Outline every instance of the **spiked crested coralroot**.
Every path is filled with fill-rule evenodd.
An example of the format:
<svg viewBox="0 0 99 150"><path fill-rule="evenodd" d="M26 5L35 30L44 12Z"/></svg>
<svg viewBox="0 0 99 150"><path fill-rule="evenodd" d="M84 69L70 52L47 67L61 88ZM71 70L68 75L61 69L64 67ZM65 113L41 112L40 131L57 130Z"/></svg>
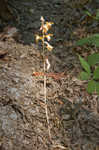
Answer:
<svg viewBox="0 0 99 150"><path fill-rule="evenodd" d="M48 58L46 60L45 52L46 48L48 51L52 51L53 47L54 46L50 45L49 41L50 41L52 36L54 35L50 33L48 33L48 32L51 27L54 23L52 22L46 22L44 18L43 17L42 15L40 21L41 19L41 28L40 26L41 35L36 34L36 42L37 44L40 40L42 43L43 54L44 66L46 65L45 70L44 68L44 72L49 70L50 66L51 66L49 61Z"/></svg>
<svg viewBox="0 0 99 150"><path fill-rule="evenodd" d="M45 22L45 21L43 17L41 17L41 27L40 27L40 31L42 31L42 35L41 36L37 34L36 34L36 42L38 42L40 39L42 42L45 42L43 44L45 43L46 44L46 47L48 50L52 50L54 48L47 41L50 41L52 36L53 36L53 34L48 33L49 30L54 23L53 22ZM46 41L46 40L48 40ZM50 48L49 48L50 47Z"/></svg>
<svg viewBox="0 0 99 150"><path fill-rule="evenodd" d="M46 22L44 18L43 17L42 15L41 18L41 28L40 26L41 35L38 35L37 33L36 38L36 39L37 44L40 40L42 44L43 60L43 67L44 83L44 96L45 110L46 118L48 129L49 137L52 143L52 141L50 127L49 117L48 113L47 98L47 88L46 86L47 78L46 74L48 70L49 70L51 66L47 56L46 55L46 50L51 51L52 51L53 47L53 46L49 44L49 40L50 41L52 36L54 35L47 32L49 31L49 30L53 24L53 22ZM39 72L38 73L39 75Z"/></svg>
<svg viewBox="0 0 99 150"><path fill-rule="evenodd" d="M50 53L52 51L53 47L53 46L49 44L49 40L50 41L52 36L54 35L47 32L49 31L49 30L53 24L53 22L46 22L44 18L42 16L41 18L41 28L40 26L41 35L38 35L37 33L36 38L36 39L37 44L40 40L42 45L43 59L43 72L33 72L33 74L31 75L35 76L42 77L40 76L44 77L44 87L43 85L44 89L44 106L46 118L46 121L48 129L48 133L49 139L51 143L53 148L58 148L65 149L67 148L59 144L54 142L52 138L51 132L51 128L52 128L50 125L49 113L48 109L47 94L47 88L46 84L47 82L47 78L50 77L56 80L60 80L60 79L65 77L64 71L63 73L52 73L47 71L50 69L51 65L47 56L46 55L46 51L47 49Z"/></svg>

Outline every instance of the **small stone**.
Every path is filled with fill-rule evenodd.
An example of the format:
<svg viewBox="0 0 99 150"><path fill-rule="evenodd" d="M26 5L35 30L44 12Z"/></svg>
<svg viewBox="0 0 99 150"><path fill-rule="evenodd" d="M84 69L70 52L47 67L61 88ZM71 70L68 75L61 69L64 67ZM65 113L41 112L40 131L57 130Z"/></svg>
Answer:
<svg viewBox="0 0 99 150"><path fill-rule="evenodd" d="M17 120L17 116L16 113L12 112L14 113L11 113L9 117L13 120Z"/></svg>

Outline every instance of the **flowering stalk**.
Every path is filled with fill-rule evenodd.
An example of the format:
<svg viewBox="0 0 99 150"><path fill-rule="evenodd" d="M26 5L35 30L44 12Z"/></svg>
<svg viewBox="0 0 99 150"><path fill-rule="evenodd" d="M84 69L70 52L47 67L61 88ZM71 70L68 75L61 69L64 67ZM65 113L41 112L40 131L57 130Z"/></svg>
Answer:
<svg viewBox="0 0 99 150"><path fill-rule="evenodd" d="M44 78L44 96L45 110L47 123L48 127L49 137L52 142L51 138L52 140L51 136L50 127L49 117L48 113L47 98L47 89L46 84L47 78L46 73L49 69L50 68L50 64L48 58L44 58L46 57L45 54L45 48L50 51L54 48L46 41L50 41L51 37L52 36L54 35L46 33L48 32L48 31L51 27L53 23L51 22L45 22L44 18L42 16L41 18L41 25L40 29L42 32L42 36L36 35L36 41L37 43L40 39L42 41L42 45L43 55L43 62L44 60L43 64Z"/></svg>

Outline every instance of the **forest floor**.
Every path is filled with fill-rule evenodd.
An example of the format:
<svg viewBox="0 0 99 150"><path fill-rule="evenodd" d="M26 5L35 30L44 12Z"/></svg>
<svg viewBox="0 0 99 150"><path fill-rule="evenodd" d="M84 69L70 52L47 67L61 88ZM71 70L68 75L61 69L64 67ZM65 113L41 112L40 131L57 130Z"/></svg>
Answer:
<svg viewBox="0 0 99 150"><path fill-rule="evenodd" d="M65 0L44 0L46 1L38 0L11 0L9 2L9 6L18 20L10 20L9 24L1 20L0 19L1 28L8 26L8 27L5 31L1 31L0 50L0 150L63 150L61 149L70 150L99 150L99 97L95 94L90 95L86 91L87 82L81 81L76 78L81 70L81 67L77 56L77 52L83 56L86 56L92 52L92 49L87 50L86 46L82 48L75 46L75 42L83 37L85 37L89 34L98 32L98 27L95 21L87 17L84 13L84 9L88 9L94 12L98 4L90 2L85 4L80 2ZM55 22L50 32L54 34L51 43L54 48L52 52L48 52L48 58L51 64L51 67L48 73L64 73L64 76L60 77L57 79L51 77L47 77L47 101L49 121L50 121L51 139L49 138L48 127L45 111L44 103L43 76L33 76L33 72L42 72L43 68L43 63L40 54L42 50L40 45L36 45L35 40L35 34L39 34L40 24L40 17L43 16L45 20ZM12 27L18 33L13 36L10 35Z"/></svg>

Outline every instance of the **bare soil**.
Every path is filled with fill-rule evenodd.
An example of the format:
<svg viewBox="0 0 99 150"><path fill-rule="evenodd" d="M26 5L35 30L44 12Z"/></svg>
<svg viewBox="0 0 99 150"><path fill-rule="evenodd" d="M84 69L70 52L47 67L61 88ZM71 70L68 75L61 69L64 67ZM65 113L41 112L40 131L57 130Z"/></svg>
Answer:
<svg viewBox="0 0 99 150"><path fill-rule="evenodd" d="M84 5L92 10L97 7L97 3L84 3L65 0L47 0L43 1L39 0L11 0L8 4L14 15L16 16L17 20L11 20L7 23L0 19L2 31L1 29L0 52L0 150L63 150L61 149L70 150L99 150L99 99L96 94L90 95L86 92L86 82L79 81L77 78L78 73L81 69L78 59L76 55L76 50L81 50L75 47L75 41L89 33L97 31L97 25L93 27L93 22L88 22L84 23L82 16L84 8L79 5L85 6ZM48 58L51 64L50 73L60 73L64 72L64 77L59 78L59 81L47 76L47 98L48 112L52 139L50 140L48 132L48 125L46 119L44 103L43 76L35 77L32 72L43 72L43 63L40 54L42 50L40 45L35 45L35 34L39 33L40 23L40 17L43 16L45 20L55 22L50 32L54 34L51 44L53 45L54 49L52 52L48 52ZM15 27L15 35L9 33L9 27L5 30L3 29L5 26ZM82 53L86 55L86 52Z"/></svg>

